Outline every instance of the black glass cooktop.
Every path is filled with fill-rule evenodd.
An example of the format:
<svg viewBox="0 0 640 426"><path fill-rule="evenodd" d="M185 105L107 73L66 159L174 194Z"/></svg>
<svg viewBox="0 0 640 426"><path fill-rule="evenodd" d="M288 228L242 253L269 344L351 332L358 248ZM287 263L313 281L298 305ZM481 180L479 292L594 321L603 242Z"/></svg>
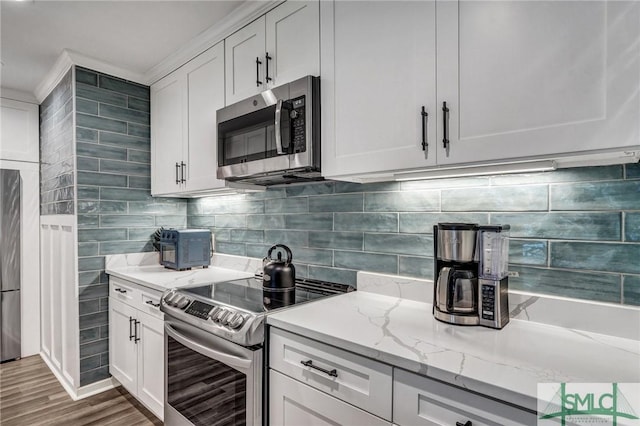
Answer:
<svg viewBox="0 0 640 426"><path fill-rule="evenodd" d="M287 291L276 291L263 290L261 277L256 277L225 282L180 288L181 292L191 293L214 302L221 303L257 314L271 311L282 307L296 305L328 296L354 291L353 287L347 285L310 280L296 280L295 292Z"/></svg>

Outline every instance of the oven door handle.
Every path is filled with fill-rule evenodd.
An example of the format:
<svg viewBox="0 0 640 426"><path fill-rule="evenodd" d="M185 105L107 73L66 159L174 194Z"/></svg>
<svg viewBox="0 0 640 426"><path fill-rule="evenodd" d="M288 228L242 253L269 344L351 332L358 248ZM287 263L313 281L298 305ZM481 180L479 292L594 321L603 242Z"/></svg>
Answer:
<svg viewBox="0 0 640 426"><path fill-rule="evenodd" d="M190 338L181 333L169 323L165 321L165 330L169 336L188 348L198 352L203 355L221 362L233 368L246 370L250 368L252 363L251 359L242 358L237 356L222 352L196 341L192 338ZM236 344L229 342L231 346Z"/></svg>

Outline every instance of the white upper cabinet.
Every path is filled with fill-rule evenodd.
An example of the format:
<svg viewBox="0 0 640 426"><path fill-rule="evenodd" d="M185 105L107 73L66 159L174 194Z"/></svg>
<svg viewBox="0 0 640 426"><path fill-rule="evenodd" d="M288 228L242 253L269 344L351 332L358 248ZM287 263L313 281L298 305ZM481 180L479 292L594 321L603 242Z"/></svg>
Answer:
<svg viewBox="0 0 640 426"><path fill-rule="evenodd" d="M321 60L322 66L322 170L325 177L333 177L435 165L436 119L436 38L435 1L402 1L350 2L331 2L321 2L322 42ZM422 116L422 106L428 115Z"/></svg>
<svg viewBox="0 0 640 426"><path fill-rule="evenodd" d="M7 160L35 162L39 162L39 105L2 98L0 98L0 159Z"/></svg>
<svg viewBox="0 0 640 426"><path fill-rule="evenodd" d="M186 78L188 114L188 131L187 164L185 172L186 186L186 191L201 191L225 187L225 181L217 179L217 132L216 111L224 106L224 93L225 89L224 80L224 52L223 43L219 43L211 49L188 63L184 67Z"/></svg>
<svg viewBox="0 0 640 426"><path fill-rule="evenodd" d="M184 84L178 70L151 86L150 92L151 100L151 176L152 194L167 194L181 190L180 170L183 153L184 132L183 95L185 91Z"/></svg>
<svg viewBox="0 0 640 426"><path fill-rule="evenodd" d="M227 80L226 85L226 101L228 105L258 93L266 89L265 75L263 67L265 59L265 17L263 16L225 39L225 63Z"/></svg>
<svg viewBox="0 0 640 426"><path fill-rule="evenodd" d="M640 148L640 104L638 91L640 75L640 3L612 1L575 2L569 1L462 1L438 3L438 26L437 45L438 125L438 164L453 164L561 154L635 146ZM445 134L443 101L449 109L448 128L449 150L445 149L443 141Z"/></svg>
<svg viewBox="0 0 640 426"><path fill-rule="evenodd" d="M319 1L308 2L302 1L288 1L266 14L266 53L270 57L265 59L265 79L270 86L274 87L308 75L318 76L320 72L319 43Z"/></svg>
<svg viewBox="0 0 640 426"><path fill-rule="evenodd" d="M596 162L614 153L624 162L622 151L640 150L640 3L619 1L572 2L568 1L439 1L321 2L322 129L323 147L322 168L324 177L356 180L392 178L397 173L447 166L498 163L537 159L562 159L587 154ZM428 149L422 152L422 105L428 114L425 133Z"/></svg>
<svg viewBox="0 0 640 426"><path fill-rule="evenodd" d="M225 181L216 179L217 163L217 136L216 111L224 106L224 43L219 43L158 82L151 86L151 93L152 195L187 195L198 192L218 190L225 187Z"/></svg>
<svg viewBox="0 0 640 426"><path fill-rule="evenodd" d="M268 89L308 75L319 75L319 1L287 1L225 39L226 101L227 106Z"/></svg>

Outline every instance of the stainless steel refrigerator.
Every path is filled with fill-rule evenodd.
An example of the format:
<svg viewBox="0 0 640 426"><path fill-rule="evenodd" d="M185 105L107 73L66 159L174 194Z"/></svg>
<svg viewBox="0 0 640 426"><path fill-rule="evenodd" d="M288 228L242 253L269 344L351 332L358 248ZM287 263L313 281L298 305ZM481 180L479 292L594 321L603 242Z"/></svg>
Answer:
<svg viewBox="0 0 640 426"><path fill-rule="evenodd" d="M21 349L20 292L21 276L20 264L21 258L20 222L21 218L21 179L19 170L12 170L0 169L0 295L1 299L0 308L0 362L2 362L20 357Z"/></svg>

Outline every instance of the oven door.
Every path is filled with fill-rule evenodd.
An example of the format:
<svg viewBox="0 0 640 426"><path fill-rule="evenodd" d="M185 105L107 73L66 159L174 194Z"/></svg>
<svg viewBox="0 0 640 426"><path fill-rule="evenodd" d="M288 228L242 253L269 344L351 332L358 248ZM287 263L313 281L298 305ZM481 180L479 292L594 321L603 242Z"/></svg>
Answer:
<svg viewBox="0 0 640 426"><path fill-rule="evenodd" d="M235 425L257 426L261 424L262 408L262 348L255 350L246 348L184 323L167 319L165 323L165 424L169 426L182 425L210 426Z"/></svg>

